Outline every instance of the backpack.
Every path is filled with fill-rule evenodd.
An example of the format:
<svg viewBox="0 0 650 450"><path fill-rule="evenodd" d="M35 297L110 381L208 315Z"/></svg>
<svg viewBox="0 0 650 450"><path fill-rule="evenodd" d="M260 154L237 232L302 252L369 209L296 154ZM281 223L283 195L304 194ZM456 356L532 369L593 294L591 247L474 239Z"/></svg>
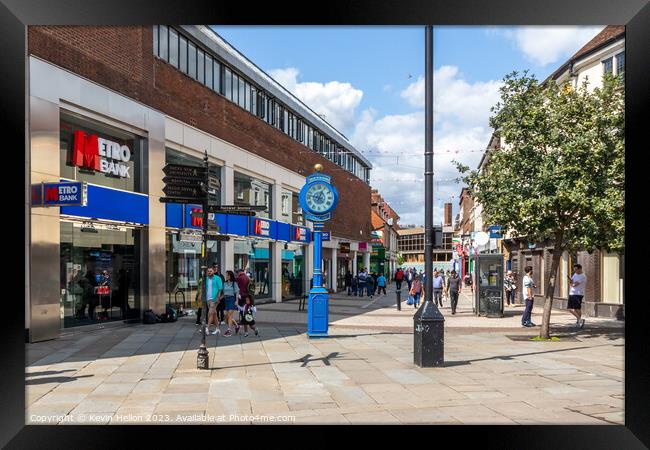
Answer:
<svg viewBox="0 0 650 450"><path fill-rule="evenodd" d="M396 275L396 280L401 281L403 278L403 273L402 271L398 271Z"/></svg>
<svg viewBox="0 0 650 450"><path fill-rule="evenodd" d="M167 321L170 322L176 322L178 318L178 316L177 311L168 304L167 306L166 304L166 309Z"/></svg>
<svg viewBox="0 0 650 450"><path fill-rule="evenodd" d="M252 296L253 295L255 294L255 283L251 280L250 280L247 286L247 290L248 294Z"/></svg>
<svg viewBox="0 0 650 450"><path fill-rule="evenodd" d="M156 324L158 321L158 319L151 309L149 309L143 312L143 324Z"/></svg>
<svg viewBox="0 0 650 450"><path fill-rule="evenodd" d="M244 318L246 322L252 322L253 320L253 315L252 308L246 308L245 306L245 311Z"/></svg>
<svg viewBox="0 0 650 450"><path fill-rule="evenodd" d="M365 282L367 278L367 275L363 272L358 275L358 277L360 282Z"/></svg>

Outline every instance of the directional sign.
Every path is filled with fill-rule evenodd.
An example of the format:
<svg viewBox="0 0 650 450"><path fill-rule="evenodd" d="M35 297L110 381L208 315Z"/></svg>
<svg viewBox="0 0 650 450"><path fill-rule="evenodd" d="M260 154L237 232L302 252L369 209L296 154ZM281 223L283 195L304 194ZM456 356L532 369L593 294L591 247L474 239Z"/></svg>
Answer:
<svg viewBox="0 0 650 450"><path fill-rule="evenodd" d="M163 188L163 192L167 195L173 197L186 197L203 198L205 195L200 187L194 186L195 187L189 186L168 185Z"/></svg>
<svg viewBox="0 0 650 450"><path fill-rule="evenodd" d="M196 187L199 183L196 178L192 178L176 177L167 176L163 178L163 182L167 185L188 186L192 187Z"/></svg>
<svg viewBox="0 0 650 450"><path fill-rule="evenodd" d="M209 188L217 190L220 189L221 185L220 181L217 177L213 176L209 176L208 179L208 186Z"/></svg>
<svg viewBox="0 0 650 450"><path fill-rule="evenodd" d="M252 206L248 205L209 205L207 211L217 213L215 212L228 213L245 213L257 211L264 211L268 208L263 205Z"/></svg>
<svg viewBox="0 0 650 450"><path fill-rule="evenodd" d="M158 200L163 203L170 203L185 204L194 203L198 202L196 197L162 197Z"/></svg>
<svg viewBox="0 0 650 450"><path fill-rule="evenodd" d="M189 166L185 165L173 164L167 164L163 169L164 174L171 177L193 178L199 180L204 180L206 173L206 169L202 167Z"/></svg>

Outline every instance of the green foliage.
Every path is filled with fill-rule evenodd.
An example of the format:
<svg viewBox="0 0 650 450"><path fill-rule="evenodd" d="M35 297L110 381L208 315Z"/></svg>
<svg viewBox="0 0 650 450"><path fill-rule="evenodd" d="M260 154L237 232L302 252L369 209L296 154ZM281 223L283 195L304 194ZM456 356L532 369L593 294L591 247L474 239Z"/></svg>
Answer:
<svg viewBox="0 0 650 450"><path fill-rule="evenodd" d="M498 224L515 236L528 236L532 241L555 240L558 248L570 250L592 250L596 248L624 253L624 182L624 91L618 77L604 76L602 87L589 90L586 82L576 89L550 81L545 87L525 71L521 76L515 71L504 77L500 102L493 108L490 123L505 143L504 147L489 152L483 170L472 170L456 162L473 196L482 206L486 223Z"/></svg>
<svg viewBox="0 0 650 450"><path fill-rule="evenodd" d="M404 257L400 255L397 259L397 265L401 267L404 263L405 262L405 258Z"/></svg>

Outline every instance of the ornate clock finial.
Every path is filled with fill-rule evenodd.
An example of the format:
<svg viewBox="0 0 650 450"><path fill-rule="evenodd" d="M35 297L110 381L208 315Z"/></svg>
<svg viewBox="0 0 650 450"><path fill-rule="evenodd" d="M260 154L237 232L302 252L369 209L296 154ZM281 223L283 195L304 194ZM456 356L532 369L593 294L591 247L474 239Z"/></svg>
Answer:
<svg viewBox="0 0 650 450"><path fill-rule="evenodd" d="M321 172L322 170L322 165L320 164L316 164L314 167L314 168L317 172Z"/></svg>

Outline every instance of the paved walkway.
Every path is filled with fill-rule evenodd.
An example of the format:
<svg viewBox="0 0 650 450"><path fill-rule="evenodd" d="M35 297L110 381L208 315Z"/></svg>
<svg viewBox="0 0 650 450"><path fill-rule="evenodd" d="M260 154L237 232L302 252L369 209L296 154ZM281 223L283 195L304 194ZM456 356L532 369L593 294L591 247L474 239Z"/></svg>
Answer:
<svg viewBox="0 0 650 450"><path fill-rule="evenodd" d="M330 338L311 340L306 336L306 313L297 311L297 302L260 305L257 319L261 330L260 336L208 337L211 370L196 370L196 352L201 338L191 316L172 324L141 325L69 335L53 341L27 345L27 423L113 423L357 423L526 424L623 424L624 395L624 346L622 322L592 318L578 334L568 326L572 320L560 311L553 313L554 333L562 338L557 342L534 342L526 339L539 331L519 327L520 307L503 319L472 318L469 297L462 298L461 312L453 317L445 307L445 368L419 368L413 364L412 309L396 310L393 295L377 299L332 296Z"/></svg>

